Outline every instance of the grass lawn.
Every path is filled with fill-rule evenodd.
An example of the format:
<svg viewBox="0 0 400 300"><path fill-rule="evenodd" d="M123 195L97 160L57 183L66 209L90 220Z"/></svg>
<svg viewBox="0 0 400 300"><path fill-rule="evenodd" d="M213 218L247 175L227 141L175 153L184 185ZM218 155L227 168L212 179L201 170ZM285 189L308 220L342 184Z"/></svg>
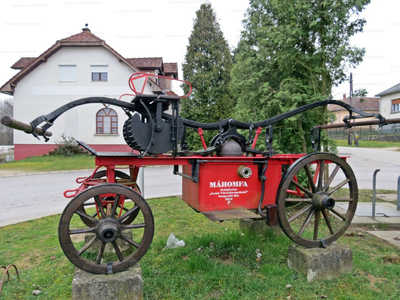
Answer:
<svg viewBox="0 0 400 300"><path fill-rule="evenodd" d="M350 246L353 252L353 272L335 279L325 281L307 282L306 277L287 267L287 251L291 241L284 235L271 231L264 235L259 235L239 231L239 221L212 222L194 211L181 200L175 197L148 200L155 218L155 235L150 249L140 262L144 280L144 299L363 299L400 299L400 265L398 260L390 260L390 255L399 255L399 249L364 232L365 228L349 228L361 231L357 234L345 234L339 239L340 243ZM21 281L16 280L15 271L11 270L12 279L4 284L1 299L71 299L71 285L75 267L65 257L58 243L57 230L59 215L56 215L0 228L0 265L16 264L20 271ZM178 239L185 241L186 246L178 249L165 249L167 239L172 231ZM42 291L37 297L32 294L33 289ZM257 260L256 249L262 254L261 260Z"/></svg>
<svg viewBox="0 0 400 300"><path fill-rule="evenodd" d="M17 161L13 161L0 164L0 170L13 170L31 172L38 172L55 171L68 170L91 169L95 169L94 156L84 155L65 156L55 155L48 155L44 156L38 156L32 157Z"/></svg>
<svg viewBox="0 0 400 300"><path fill-rule="evenodd" d="M360 140L359 143L359 147L364 148L379 148L396 147L400 149L400 143L398 142L377 141ZM348 141L346 140L333 140L336 142L337 146L348 147L356 147L353 141L352 146L350 146L348 145Z"/></svg>

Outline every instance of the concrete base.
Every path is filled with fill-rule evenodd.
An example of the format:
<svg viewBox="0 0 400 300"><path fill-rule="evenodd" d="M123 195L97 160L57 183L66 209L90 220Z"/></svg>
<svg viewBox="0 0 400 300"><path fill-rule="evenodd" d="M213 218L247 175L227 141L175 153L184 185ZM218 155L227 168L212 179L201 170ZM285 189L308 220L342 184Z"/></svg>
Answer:
<svg viewBox="0 0 400 300"><path fill-rule="evenodd" d="M255 234L259 234L264 235L272 233L275 234L281 234L283 233L279 225L277 226L271 226L273 227L268 226L264 220L260 219L261 220L245 219L241 219L239 222L239 226L240 230L250 232Z"/></svg>
<svg viewBox="0 0 400 300"><path fill-rule="evenodd" d="M119 300L143 300L143 280L139 264L137 264L125 271L110 275L100 275L89 273L77 268L75 272L72 284L72 300L89 300L96 299Z"/></svg>
<svg viewBox="0 0 400 300"><path fill-rule="evenodd" d="M326 248L308 248L295 244L290 245L288 253L288 266L307 276L307 280L310 282L316 280L332 279L346 273L351 273L353 269L353 258L352 251L349 247L336 243L334 243Z"/></svg>

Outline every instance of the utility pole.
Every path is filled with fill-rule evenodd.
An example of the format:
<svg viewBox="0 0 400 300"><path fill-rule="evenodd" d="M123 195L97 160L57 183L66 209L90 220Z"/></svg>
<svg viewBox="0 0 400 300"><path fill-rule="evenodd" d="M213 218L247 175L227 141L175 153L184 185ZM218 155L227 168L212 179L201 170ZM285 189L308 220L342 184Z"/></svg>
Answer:
<svg viewBox="0 0 400 300"><path fill-rule="evenodd" d="M349 81L350 85L349 102L350 107L352 104L353 88L353 80L352 73L350 73L350 76ZM351 128L349 128L348 135L348 145L350 146L352 145L351 136Z"/></svg>

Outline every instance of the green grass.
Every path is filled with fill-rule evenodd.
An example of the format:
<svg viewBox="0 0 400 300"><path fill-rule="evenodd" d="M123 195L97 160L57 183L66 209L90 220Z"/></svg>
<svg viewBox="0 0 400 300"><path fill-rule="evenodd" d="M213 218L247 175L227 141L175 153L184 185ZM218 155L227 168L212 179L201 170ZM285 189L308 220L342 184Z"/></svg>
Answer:
<svg viewBox="0 0 400 300"><path fill-rule="evenodd" d="M14 170L30 172L42 172L53 171L68 170L91 169L95 169L94 156L84 155L65 156L57 155L47 155L45 156L40 156L32 157L17 161L7 162L0 165L0 170Z"/></svg>
<svg viewBox="0 0 400 300"><path fill-rule="evenodd" d="M357 235L344 235L339 239L340 243L350 246L353 252L353 272L328 281L307 282L306 277L287 267L287 249L292 242L284 235L275 233L271 230L264 235L259 235L239 231L239 221L213 222L189 208L182 200L174 197L148 200L154 214L155 224L155 235L150 249L140 262L144 280L144 299L320 299L326 297L330 299L398 299L400 295L400 264L386 261L388 254L399 254L398 248L367 234ZM57 230L59 215L0 228L0 265L16 264L22 275L20 283L15 277L15 271L11 271L12 279L4 284L1 299L70 299L74 267L65 257L58 243ZM171 232L186 243L185 247L174 249L165 249L167 239ZM257 261L256 255L257 248L262 255L261 261ZM36 288L42 292L37 296L31 295Z"/></svg>
<svg viewBox="0 0 400 300"><path fill-rule="evenodd" d="M376 141L360 140L359 143L359 147L370 148L381 148L394 147L398 147L400 150L400 143L398 142L377 141ZM348 141L346 140L333 140L336 142L337 146L348 147L357 147L353 144L355 143L353 141L352 146L348 146Z"/></svg>

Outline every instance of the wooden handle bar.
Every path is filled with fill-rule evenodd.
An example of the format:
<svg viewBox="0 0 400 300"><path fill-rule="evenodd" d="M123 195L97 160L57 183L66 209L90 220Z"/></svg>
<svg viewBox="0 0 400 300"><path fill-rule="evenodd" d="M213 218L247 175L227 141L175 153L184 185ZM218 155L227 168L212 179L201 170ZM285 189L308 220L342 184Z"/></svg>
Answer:
<svg viewBox="0 0 400 300"><path fill-rule="evenodd" d="M32 131L32 125L30 124L24 123L14 119L8 116L5 116L1 118L1 122L2 124L11 128L23 131L27 133L31 133ZM48 131L44 132L44 135L42 129L37 127L36 129L35 127L34 133L38 135L43 135L48 137L52 136L52 132Z"/></svg>

